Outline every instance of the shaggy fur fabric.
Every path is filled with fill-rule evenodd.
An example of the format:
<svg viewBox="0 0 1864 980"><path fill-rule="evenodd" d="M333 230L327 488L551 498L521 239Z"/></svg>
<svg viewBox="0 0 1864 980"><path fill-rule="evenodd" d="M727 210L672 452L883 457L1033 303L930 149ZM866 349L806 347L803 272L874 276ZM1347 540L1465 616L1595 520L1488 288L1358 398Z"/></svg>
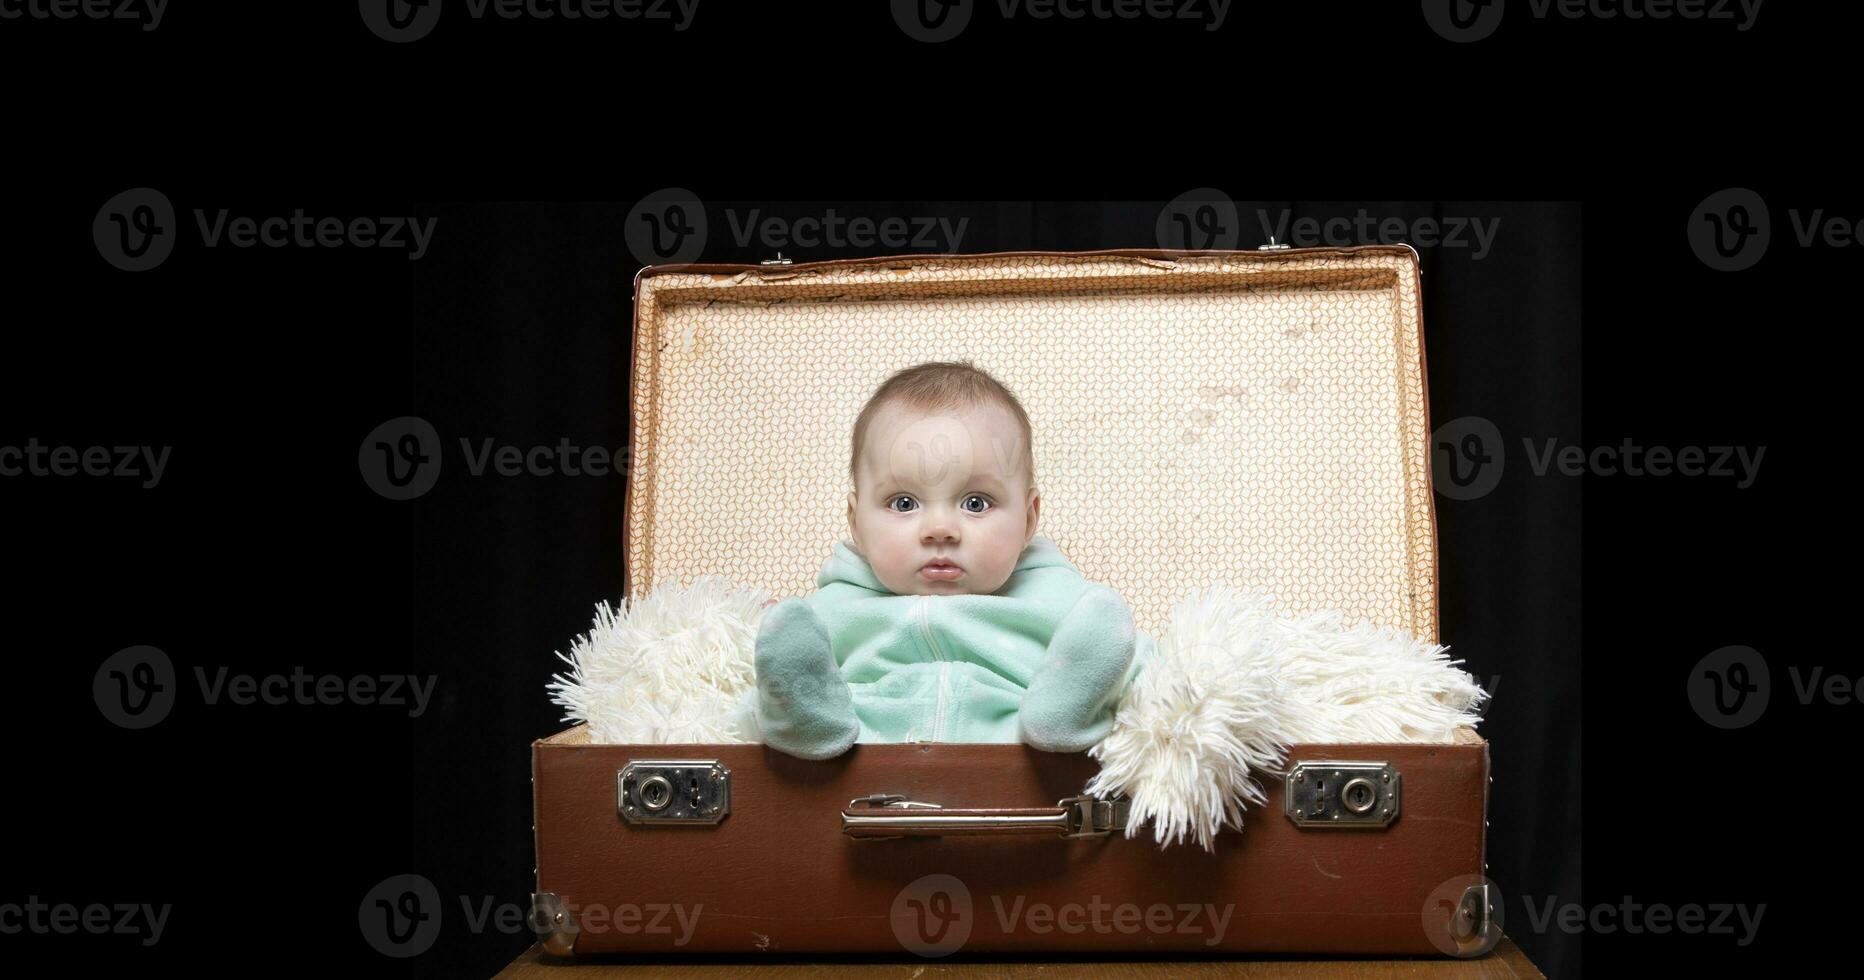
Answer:
<svg viewBox="0 0 1864 980"><path fill-rule="evenodd" d="M1242 828L1244 807L1267 802L1256 775L1281 772L1287 746L1300 743L1449 742L1456 727L1477 725L1486 693L1435 644L1365 624L1346 627L1338 611L1283 615L1272 599L1219 586L1182 600L1159 638L1155 657L1141 669L1119 704L1111 733L1087 751L1102 767L1083 792L1100 798L1131 797L1127 838L1149 822L1161 847L1191 838L1208 851L1223 827ZM732 718L741 697L755 684L754 644L770 593L735 589L723 579L704 576L685 588L668 582L617 610L600 603L591 632L575 640L565 661L572 669L548 685L567 720L586 723L594 742L638 744L743 742Z"/></svg>
<svg viewBox="0 0 1864 980"><path fill-rule="evenodd" d="M1121 703L1111 734L1087 753L1103 764L1084 792L1100 798L1131 797L1127 838L1149 821L1160 847L1192 837L1207 851L1223 827L1242 828L1244 805L1267 802L1256 774L1283 772L1285 748L1295 743L1450 742L1457 726L1475 726L1486 692L1444 655L1445 647L1364 624L1344 629L1340 613L1328 611L1292 617L1277 614L1272 599L1219 586L1181 601L1159 643L1156 659L1137 676Z"/></svg>
<svg viewBox="0 0 1864 980"><path fill-rule="evenodd" d="M754 685L754 643L770 594L761 590L738 590L722 578L706 576L685 587L666 581L647 595L624 604L619 612L605 602L598 604L591 632L574 640L569 657L556 654L572 668L568 677L557 673L547 688L554 693L553 702L566 708L565 719L587 723L593 742L622 744L743 742L730 718L739 695Z"/></svg>

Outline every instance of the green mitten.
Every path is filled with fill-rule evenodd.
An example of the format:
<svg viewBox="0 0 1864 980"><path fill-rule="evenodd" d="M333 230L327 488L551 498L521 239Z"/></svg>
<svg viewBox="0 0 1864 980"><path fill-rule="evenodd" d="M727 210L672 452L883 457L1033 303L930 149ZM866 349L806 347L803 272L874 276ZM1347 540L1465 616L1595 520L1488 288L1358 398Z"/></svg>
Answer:
<svg viewBox="0 0 1864 980"><path fill-rule="evenodd" d="M826 628L812 609L801 598L789 598L770 608L762 620L755 644L755 674L758 691L756 720L765 744L791 755L810 760L828 759L848 751L861 731L846 681L841 677Z"/></svg>
<svg viewBox="0 0 1864 980"><path fill-rule="evenodd" d="M1020 704L1019 719L1022 741L1040 750L1059 752L1085 751L1109 735L1123 683L1135 653L1136 633L1130 609L1121 596L1104 585L1092 584L1060 622L1049 644L1047 657L1033 677Z"/></svg>

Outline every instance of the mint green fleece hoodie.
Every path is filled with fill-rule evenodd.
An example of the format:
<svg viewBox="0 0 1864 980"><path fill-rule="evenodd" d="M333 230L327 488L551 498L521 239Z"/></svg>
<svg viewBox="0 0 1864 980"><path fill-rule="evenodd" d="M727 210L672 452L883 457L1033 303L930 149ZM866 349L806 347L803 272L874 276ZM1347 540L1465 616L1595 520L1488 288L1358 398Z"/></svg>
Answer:
<svg viewBox="0 0 1864 980"><path fill-rule="evenodd" d="M1088 582L1047 536L1035 535L1003 585L992 595L895 595L883 585L849 539L839 540L818 576L818 591L768 609L757 639L757 685L740 704L739 727L746 736L803 758L829 758L856 742L1024 742L1049 751L1082 751L1110 732L1117 702L1153 651L1153 639L1135 631L1126 602L1104 585Z"/></svg>

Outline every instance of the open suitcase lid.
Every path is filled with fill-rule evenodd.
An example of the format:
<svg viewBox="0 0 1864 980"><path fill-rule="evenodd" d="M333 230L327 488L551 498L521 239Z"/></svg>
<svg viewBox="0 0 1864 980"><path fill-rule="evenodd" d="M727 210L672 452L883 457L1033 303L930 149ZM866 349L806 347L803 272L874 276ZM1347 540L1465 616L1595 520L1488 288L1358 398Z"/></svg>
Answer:
<svg viewBox="0 0 1864 980"><path fill-rule="evenodd" d="M835 541L845 536L851 427L866 398L891 373L924 360L970 360L1015 391L1031 419L1037 484L1044 499L1038 532L1051 538L1084 574L1126 596L1140 630L1162 629L1176 602L1218 583L1275 595L1289 613L1334 607L1348 616L1437 640L1436 546L1417 254L1406 245L1250 251L930 254L792 264L654 266L635 278L631 460L625 502L626 595L708 574L782 595L807 594Z"/></svg>

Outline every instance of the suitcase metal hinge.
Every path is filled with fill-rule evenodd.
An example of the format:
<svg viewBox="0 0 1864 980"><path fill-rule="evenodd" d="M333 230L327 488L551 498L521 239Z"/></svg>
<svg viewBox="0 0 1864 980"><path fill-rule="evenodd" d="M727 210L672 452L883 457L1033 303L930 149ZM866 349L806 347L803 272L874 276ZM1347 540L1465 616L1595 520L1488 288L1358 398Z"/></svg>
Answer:
<svg viewBox="0 0 1864 980"><path fill-rule="evenodd" d="M1069 809L1068 825L1070 829L1061 836L1069 838L1104 837L1115 831L1125 831L1131 800L1123 797L1112 800L1098 800L1089 796L1078 796L1059 801Z"/></svg>
<svg viewBox="0 0 1864 980"><path fill-rule="evenodd" d="M792 265L794 260L783 257L782 252L779 250L776 258L762 260L758 263L763 266L780 265Z"/></svg>
<svg viewBox="0 0 1864 980"><path fill-rule="evenodd" d="M553 892L533 893L530 923L545 952L558 956L570 956L581 928L559 896Z"/></svg>
<svg viewBox="0 0 1864 980"><path fill-rule="evenodd" d="M1285 250L1291 247L1289 244L1283 243L1277 244L1273 235L1271 235L1267 244L1259 245L1256 249L1260 251L1279 250Z"/></svg>
<svg viewBox="0 0 1864 980"><path fill-rule="evenodd" d="M1457 948L1452 955L1461 958L1469 958L1483 955L1493 950L1502 936L1502 930L1495 918L1493 904L1497 894L1491 885L1485 883L1468 887L1457 907L1452 913L1449 924L1450 938Z"/></svg>

